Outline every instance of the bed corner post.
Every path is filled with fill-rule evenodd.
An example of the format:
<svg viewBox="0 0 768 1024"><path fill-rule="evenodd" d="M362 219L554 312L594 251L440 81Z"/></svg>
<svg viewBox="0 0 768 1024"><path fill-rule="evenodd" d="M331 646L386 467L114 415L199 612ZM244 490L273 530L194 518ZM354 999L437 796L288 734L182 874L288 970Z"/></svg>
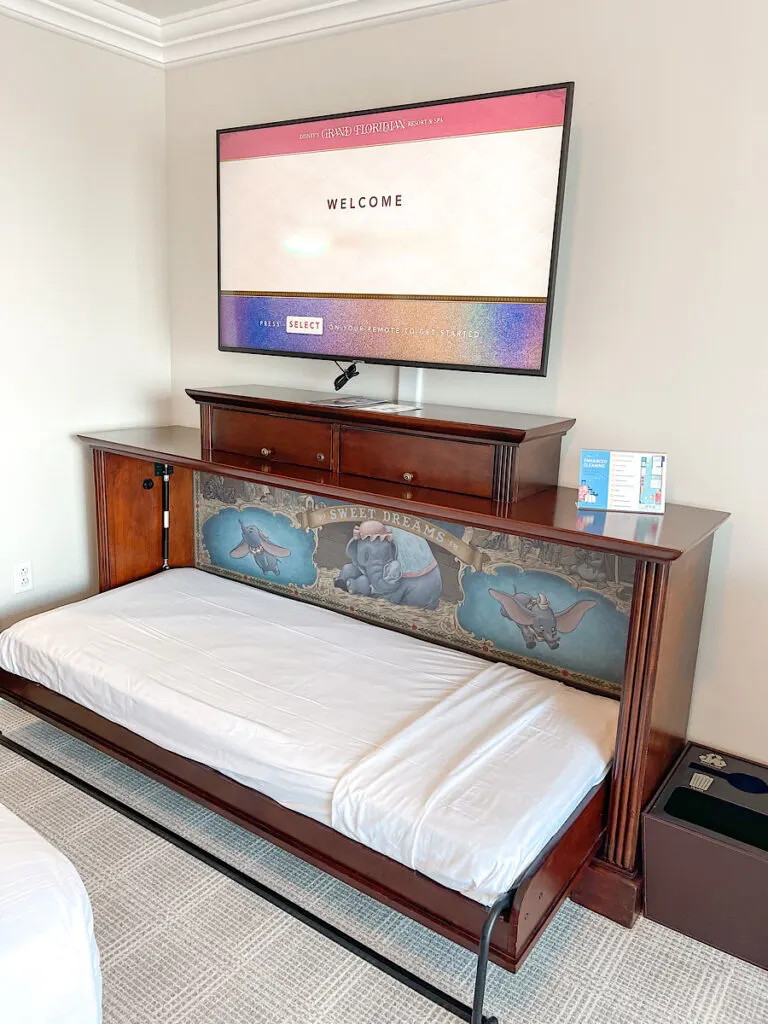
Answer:
<svg viewBox="0 0 768 1024"><path fill-rule="evenodd" d="M644 788L661 628L664 616L668 576L667 564L637 561L615 753L611 780L606 837L602 853L588 869L571 896L575 901L628 927L633 925L641 910L642 880L637 866L640 816L645 799Z"/></svg>
<svg viewBox="0 0 768 1024"><path fill-rule="evenodd" d="M109 553L110 549L109 524L107 510L107 499L108 485L105 452L97 448L92 448L92 458L95 492L95 502L99 592L111 589L111 570Z"/></svg>
<svg viewBox="0 0 768 1024"><path fill-rule="evenodd" d="M639 851L641 813L685 743L713 538L712 534L669 562L637 561L625 669L611 786L606 838L602 854L593 862L574 891L572 899L626 926L631 926L641 911L643 888Z"/></svg>
<svg viewBox="0 0 768 1024"><path fill-rule="evenodd" d="M645 801L643 793L659 654L661 625L663 621L668 581L668 565L639 562L636 569L635 586L636 597L633 604L609 805L608 825L604 855L607 862L626 872L634 872L637 864L640 812Z"/></svg>

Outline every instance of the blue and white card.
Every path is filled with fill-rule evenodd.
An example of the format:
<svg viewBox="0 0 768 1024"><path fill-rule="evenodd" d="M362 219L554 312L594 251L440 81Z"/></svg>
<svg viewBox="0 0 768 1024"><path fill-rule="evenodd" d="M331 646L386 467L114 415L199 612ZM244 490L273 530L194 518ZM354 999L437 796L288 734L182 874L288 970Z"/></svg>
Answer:
<svg viewBox="0 0 768 1024"><path fill-rule="evenodd" d="M664 513L667 458L665 454L642 452L631 452L584 449L581 454L577 508L584 509L620 511L639 513Z"/></svg>

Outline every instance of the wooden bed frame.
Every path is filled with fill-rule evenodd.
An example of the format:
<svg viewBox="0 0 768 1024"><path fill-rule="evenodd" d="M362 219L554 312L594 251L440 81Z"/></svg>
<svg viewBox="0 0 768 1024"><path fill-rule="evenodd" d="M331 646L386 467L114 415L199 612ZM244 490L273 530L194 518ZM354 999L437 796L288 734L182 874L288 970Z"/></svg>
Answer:
<svg viewBox="0 0 768 1024"><path fill-rule="evenodd" d="M0 669L0 691L4 698L216 812L243 827L471 950L476 950L488 909L476 902L306 816L286 808L271 799L203 765L158 746L49 689ZM591 792L517 886L510 914L495 927L489 956L494 962L515 972L596 851L603 837L607 785L603 784Z"/></svg>
<svg viewBox="0 0 768 1024"><path fill-rule="evenodd" d="M427 407L405 418L318 405L312 393L245 388L190 393L201 405L202 431L186 427L141 428L83 436L93 450L100 589L105 590L151 574L164 567L193 565L193 470L212 473L386 507L487 529L634 558L636 565L613 775L583 803L510 896L510 906L493 927L489 955L497 964L515 972L566 896L628 927L639 913L642 891L638 853L640 815L685 740L713 534L727 517L723 512L669 505L656 534L644 540L642 517L624 516L621 535L612 535L577 513L575 491L555 487L561 437L574 421ZM483 906L204 766L167 751L34 682L0 671L0 695L206 806L465 947L477 950L488 915ZM424 472L401 471L404 453L425 466ZM161 528L170 486L171 534ZM164 487L153 486L166 469Z"/></svg>

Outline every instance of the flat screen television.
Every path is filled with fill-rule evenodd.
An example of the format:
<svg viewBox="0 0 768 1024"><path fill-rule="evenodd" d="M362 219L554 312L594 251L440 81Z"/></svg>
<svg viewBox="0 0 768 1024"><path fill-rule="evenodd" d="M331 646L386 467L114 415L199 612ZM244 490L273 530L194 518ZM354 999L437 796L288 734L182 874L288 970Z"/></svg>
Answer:
<svg viewBox="0 0 768 1024"><path fill-rule="evenodd" d="M220 350L537 375L545 375L572 99L571 83L218 131L219 345Z"/></svg>

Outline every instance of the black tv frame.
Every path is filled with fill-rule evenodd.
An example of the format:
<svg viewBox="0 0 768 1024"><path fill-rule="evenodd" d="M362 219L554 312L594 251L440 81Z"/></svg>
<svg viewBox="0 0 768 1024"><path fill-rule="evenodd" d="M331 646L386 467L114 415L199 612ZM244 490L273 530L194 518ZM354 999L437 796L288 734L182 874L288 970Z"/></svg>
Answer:
<svg viewBox="0 0 768 1024"><path fill-rule="evenodd" d="M377 364L542 377L546 377L549 357L551 327L559 249L573 102L574 81L553 84L492 92L442 99L291 119L216 130L217 265L217 326L219 351L231 353L243 353L368 364ZM220 140L223 135L256 129L278 127L366 115L398 112L402 110L531 93L552 91L564 89L566 94L557 188L542 350L541 367L536 370L469 364L435 363L415 360L396 360L341 354L312 353L264 348L222 346L221 338L221 257Z"/></svg>

